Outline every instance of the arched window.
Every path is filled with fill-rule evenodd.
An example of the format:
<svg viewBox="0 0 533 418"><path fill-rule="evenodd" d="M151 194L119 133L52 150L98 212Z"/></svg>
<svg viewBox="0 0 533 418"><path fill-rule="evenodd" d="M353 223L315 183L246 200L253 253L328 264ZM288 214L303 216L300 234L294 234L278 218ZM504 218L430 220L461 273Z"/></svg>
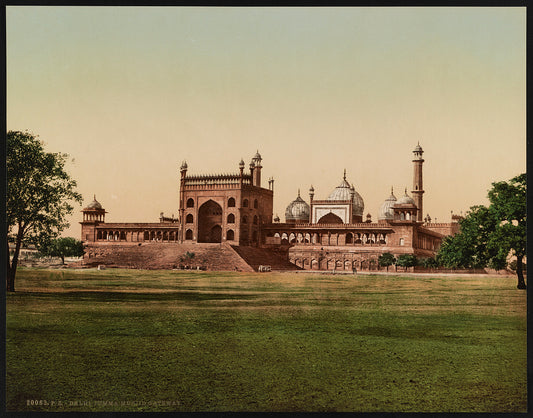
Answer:
<svg viewBox="0 0 533 418"><path fill-rule="evenodd" d="M242 222L243 224L247 224L247 217L245 216L242 217Z"/></svg>
<svg viewBox="0 0 533 418"><path fill-rule="evenodd" d="M188 214L186 217L186 223L193 223L193 216L192 214Z"/></svg>
<svg viewBox="0 0 533 418"><path fill-rule="evenodd" d="M226 239L229 240L234 240L234 231L232 230L228 230L226 235Z"/></svg>
<svg viewBox="0 0 533 418"><path fill-rule="evenodd" d="M235 223L235 215L233 214L229 214L227 218L227 223L231 223L231 224Z"/></svg>
<svg viewBox="0 0 533 418"><path fill-rule="evenodd" d="M254 208L256 208L257 210L258 206L258 201L256 198L254 201Z"/></svg>
<svg viewBox="0 0 533 418"><path fill-rule="evenodd" d="M193 208L194 206L194 199L190 198L187 200L186 207L189 208Z"/></svg>
<svg viewBox="0 0 533 418"><path fill-rule="evenodd" d="M253 224L256 225L258 224L258 218L256 214L253 219Z"/></svg>
<svg viewBox="0 0 533 418"><path fill-rule="evenodd" d="M228 200L228 207L235 207L235 199L232 197L231 196Z"/></svg>
<svg viewBox="0 0 533 418"><path fill-rule="evenodd" d="M97 235L97 239L100 240L102 239L102 231L98 231Z"/></svg>
<svg viewBox="0 0 533 418"><path fill-rule="evenodd" d="M186 232L185 239L188 240L192 240L193 238L193 231L190 229L189 228Z"/></svg>
<svg viewBox="0 0 533 418"><path fill-rule="evenodd" d="M248 199L244 199L242 205L242 207L248 207Z"/></svg>
<svg viewBox="0 0 533 418"><path fill-rule="evenodd" d="M399 241L399 245L402 246L404 245L404 238L400 238Z"/></svg>
<svg viewBox="0 0 533 418"><path fill-rule="evenodd" d="M149 240L149 233L148 231L144 231L144 240L147 241Z"/></svg>
<svg viewBox="0 0 533 418"><path fill-rule="evenodd" d="M257 242L258 238L258 234L257 231L253 231L252 236L252 242Z"/></svg>
<svg viewBox="0 0 533 418"><path fill-rule="evenodd" d="M353 237L352 233L347 233L346 236L346 241L345 239L346 244L351 244L353 241Z"/></svg>
<svg viewBox="0 0 533 418"><path fill-rule="evenodd" d="M124 231L120 232L120 240L126 240L126 235Z"/></svg>

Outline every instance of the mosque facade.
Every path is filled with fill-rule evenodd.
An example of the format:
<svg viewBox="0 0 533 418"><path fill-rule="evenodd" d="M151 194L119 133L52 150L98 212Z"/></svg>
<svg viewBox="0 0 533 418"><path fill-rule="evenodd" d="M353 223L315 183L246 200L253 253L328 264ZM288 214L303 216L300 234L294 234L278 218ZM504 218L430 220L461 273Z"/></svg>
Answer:
<svg viewBox="0 0 533 418"><path fill-rule="evenodd" d="M226 244L237 247L254 247L286 252L288 259L297 268L319 270L338 270L369 269L376 265L379 256L384 253L396 255L411 254L420 258L433 257L437 252L445 235L454 235L459 229L458 216L453 216L450 223L434 223L429 216L423 217L423 150L418 144L413 151L413 185L410 196L406 189L401 197L397 198L393 190L380 206L376 222L372 221L370 213L364 216L364 199L346 179L346 170L339 185L323 200L316 199L313 185L309 190L309 203L302 198L299 190L296 199L288 204L285 213L285 223L273 215L274 180L270 177L267 188L262 187L262 156L256 152L245 173L245 163L241 159L237 173L206 175L187 175L188 167L184 161L180 169L179 216L170 218L160 214L159 223L105 223L106 212L96 198L83 210L82 241L93 248L99 245L157 243L180 244Z"/></svg>

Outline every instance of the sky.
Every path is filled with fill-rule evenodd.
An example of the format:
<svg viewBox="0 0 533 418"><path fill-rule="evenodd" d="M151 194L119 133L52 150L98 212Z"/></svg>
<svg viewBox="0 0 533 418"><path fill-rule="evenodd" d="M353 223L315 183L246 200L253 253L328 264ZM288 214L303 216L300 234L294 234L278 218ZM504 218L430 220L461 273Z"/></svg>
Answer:
<svg viewBox="0 0 533 418"><path fill-rule="evenodd" d="M62 236L80 237L81 210L96 197L107 211L106 222L159 222L159 213L178 216L179 166L186 159L190 174L237 173L241 157L247 164L258 150L263 157L263 187L268 187L268 178L274 177L274 211L283 221L286 206L300 194L309 203L308 187L314 186L316 199L325 199L342 180L344 170L365 203L365 212L376 222L379 208L393 187L396 198L413 189L413 151L418 142L424 150L424 212L438 222L450 222L451 211L464 214L473 205L488 204L487 192L492 182L506 180L526 171L526 8L323 8L101 7L11 6L6 8L7 60L7 130L29 130L45 142L47 151L68 153L72 159L66 166L84 199L70 218L71 226Z"/></svg>

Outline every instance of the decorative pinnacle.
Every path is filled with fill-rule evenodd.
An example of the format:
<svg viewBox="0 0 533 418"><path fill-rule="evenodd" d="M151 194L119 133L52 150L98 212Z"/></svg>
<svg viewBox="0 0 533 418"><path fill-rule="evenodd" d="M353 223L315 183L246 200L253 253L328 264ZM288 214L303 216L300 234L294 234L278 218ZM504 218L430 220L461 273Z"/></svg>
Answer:
<svg viewBox="0 0 533 418"><path fill-rule="evenodd" d="M298 199L300 196L300 190L298 187Z"/></svg>
<svg viewBox="0 0 533 418"><path fill-rule="evenodd" d="M96 202L96 198L94 193L93 198Z"/></svg>
<svg viewBox="0 0 533 418"><path fill-rule="evenodd" d="M344 180L346 180L346 169L344 169L343 181Z"/></svg>

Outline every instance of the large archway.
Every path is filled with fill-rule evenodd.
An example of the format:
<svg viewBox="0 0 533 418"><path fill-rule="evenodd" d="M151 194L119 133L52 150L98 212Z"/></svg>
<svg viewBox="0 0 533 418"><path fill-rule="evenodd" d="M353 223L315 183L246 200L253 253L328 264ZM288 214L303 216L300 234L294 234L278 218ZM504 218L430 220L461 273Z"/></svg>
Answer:
<svg viewBox="0 0 533 418"><path fill-rule="evenodd" d="M341 218L335 214L331 212L330 212L319 219L317 223L322 224L343 224L343 222Z"/></svg>
<svg viewBox="0 0 533 418"><path fill-rule="evenodd" d="M222 210L221 206L212 200L209 200L200 207L198 213L198 242L203 243L220 243L222 239Z"/></svg>

